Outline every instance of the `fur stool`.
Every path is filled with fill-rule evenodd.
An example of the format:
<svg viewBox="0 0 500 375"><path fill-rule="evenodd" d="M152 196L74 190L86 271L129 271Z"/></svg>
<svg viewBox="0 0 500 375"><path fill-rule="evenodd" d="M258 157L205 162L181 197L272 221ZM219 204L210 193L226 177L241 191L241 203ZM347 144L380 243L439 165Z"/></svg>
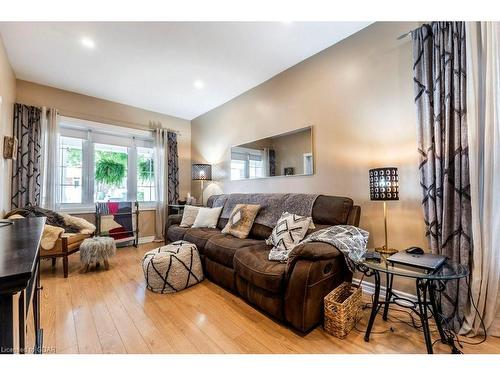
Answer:
<svg viewBox="0 0 500 375"><path fill-rule="evenodd" d="M91 265L95 263L97 269L102 261L106 270L110 269L108 259L115 255L116 249L115 240L111 237L92 237L84 240L80 246L80 259L82 267L81 272L88 272Z"/></svg>
<svg viewBox="0 0 500 375"><path fill-rule="evenodd" d="M147 289L157 293L174 293L196 284L202 281L204 277L199 254L196 245L185 241L177 241L170 244L150 251L145 254L142 261L143 270L146 280Z"/></svg>

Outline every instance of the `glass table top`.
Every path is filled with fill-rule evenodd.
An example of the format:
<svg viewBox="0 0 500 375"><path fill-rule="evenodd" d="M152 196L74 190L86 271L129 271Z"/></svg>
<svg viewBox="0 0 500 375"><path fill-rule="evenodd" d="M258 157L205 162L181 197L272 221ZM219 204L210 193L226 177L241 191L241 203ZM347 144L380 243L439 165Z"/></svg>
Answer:
<svg viewBox="0 0 500 375"><path fill-rule="evenodd" d="M468 276L469 271L467 266L457 263L448 259L441 267L434 271L428 271L421 269L406 266L398 264L393 264L387 261L387 258L392 254L380 254L382 259L378 262L371 260L365 260L363 257L353 253L349 253L348 258L357 265L363 267L382 272L404 277L425 279L444 280L458 279Z"/></svg>

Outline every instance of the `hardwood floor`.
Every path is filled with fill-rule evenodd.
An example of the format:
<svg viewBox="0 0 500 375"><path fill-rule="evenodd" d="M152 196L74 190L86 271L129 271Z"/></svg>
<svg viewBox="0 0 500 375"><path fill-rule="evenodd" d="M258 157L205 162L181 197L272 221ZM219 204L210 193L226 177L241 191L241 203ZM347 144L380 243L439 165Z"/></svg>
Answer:
<svg viewBox="0 0 500 375"><path fill-rule="evenodd" d="M425 353L425 346L421 333L405 324L383 321L378 317L369 343L364 342L363 337L368 315L366 309L358 326L343 340L327 335L320 326L305 336L298 335L282 325L272 320L239 298L207 280L193 287L176 294L162 295L146 291L140 261L145 252L158 244L143 244L137 249L133 247L118 249L117 254L110 262L110 271L99 270L80 275L79 253L70 256L70 274L68 279L63 278L61 262L53 270L49 261L42 261L42 296L41 315L44 332L44 347L46 352L67 353ZM486 342L478 346L464 345L463 352L468 353L500 353L500 339L489 337ZM437 342L434 349L438 353L449 353L449 347ZM390 316L408 321L408 315L394 311ZM387 331L392 325L394 332Z"/></svg>

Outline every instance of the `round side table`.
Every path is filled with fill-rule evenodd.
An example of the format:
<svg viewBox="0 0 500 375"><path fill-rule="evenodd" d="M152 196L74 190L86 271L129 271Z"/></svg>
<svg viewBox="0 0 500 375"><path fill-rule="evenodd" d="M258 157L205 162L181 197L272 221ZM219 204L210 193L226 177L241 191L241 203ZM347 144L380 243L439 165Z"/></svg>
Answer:
<svg viewBox="0 0 500 375"><path fill-rule="evenodd" d="M368 277L374 276L375 282L375 290L372 308L364 339L367 343L379 308L383 307L383 319L387 320L389 309L389 305L394 304L414 311L419 317L421 321L428 354L433 354L431 335L428 322L431 315L434 319L442 342L452 345L447 339L442 326L442 311L440 301L437 295L445 289L447 282L467 277L469 273L468 267L449 260L436 270L428 272L422 269L409 268L387 261L387 257L382 254L380 262L365 259L356 254L349 254L347 259L351 267L359 271ZM399 296L392 289L394 276L415 279L417 301ZM381 274L385 274L386 284L385 299L380 300Z"/></svg>

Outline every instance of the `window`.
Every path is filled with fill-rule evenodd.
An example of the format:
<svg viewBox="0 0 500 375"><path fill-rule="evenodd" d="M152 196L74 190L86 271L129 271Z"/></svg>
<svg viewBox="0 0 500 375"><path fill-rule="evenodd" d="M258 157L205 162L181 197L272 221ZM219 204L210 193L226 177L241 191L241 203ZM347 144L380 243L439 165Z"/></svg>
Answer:
<svg viewBox="0 0 500 375"><path fill-rule="evenodd" d="M59 144L60 189L58 205L62 208L72 208L93 209L95 202L112 201L126 201L155 202L155 193L154 156L152 140L152 134L148 131L136 130L62 117Z"/></svg>
<svg viewBox="0 0 500 375"><path fill-rule="evenodd" d="M61 137L60 142L60 150L59 155L60 163L60 203L82 203L82 146L83 142L81 139L66 137Z"/></svg>
<svg viewBox="0 0 500 375"><path fill-rule="evenodd" d="M231 179L234 180L244 179L245 178L246 162L243 160L231 160Z"/></svg>
<svg viewBox="0 0 500 375"><path fill-rule="evenodd" d="M249 160L248 164L249 170L249 177L252 178L258 178L263 177L263 162L261 158L252 158L252 156Z"/></svg>
<svg viewBox="0 0 500 375"><path fill-rule="evenodd" d="M265 176L264 164L264 150L253 149L241 147L236 147L231 150L231 180L238 180L248 178L260 178Z"/></svg>
<svg viewBox="0 0 500 375"><path fill-rule="evenodd" d="M137 201L156 201L155 192L155 186L153 158L153 148L137 147Z"/></svg>
<svg viewBox="0 0 500 375"><path fill-rule="evenodd" d="M127 201L127 184L128 148L119 146L100 144L94 144L94 202L121 201Z"/></svg>

